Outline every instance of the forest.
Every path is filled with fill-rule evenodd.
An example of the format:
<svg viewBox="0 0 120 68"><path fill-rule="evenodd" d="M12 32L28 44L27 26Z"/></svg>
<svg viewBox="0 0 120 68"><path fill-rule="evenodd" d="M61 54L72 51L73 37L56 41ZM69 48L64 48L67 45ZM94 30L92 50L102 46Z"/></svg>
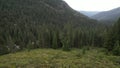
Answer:
<svg viewBox="0 0 120 68"><path fill-rule="evenodd" d="M0 0L0 55L15 54L13 53L20 52L26 50L29 52L35 49L52 49L57 50L61 49L66 52L72 51L72 49L77 48L75 49L88 48L93 48L91 47L98 48L103 48L105 49L105 53L108 54L108 53L116 56L120 56L120 18L112 25L106 25L102 23L99 23L99 21L92 19L74 10L67 5L64 1L60 0L14 0Z"/></svg>
<svg viewBox="0 0 120 68"><path fill-rule="evenodd" d="M52 24L44 24L40 25L32 24L32 23L28 25L29 24L23 23L15 24L11 25L11 23L5 24L1 24L1 30L2 28L0 35L0 40L1 44L0 53L1 55L4 54L18 51L26 49L31 50L31 49L42 48L54 48L52 49L62 48L64 50L70 50L72 48L80 48L86 46L93 47L104 47L109 51L113 51L114 54L119 55L120 55L120 49L119 40L120 40L119 36L120 32L119 28L120 24L120 18L116 24L115 22L115 25L108 28L101 26L104 28L92 27L77 27L73 26L73 24L68 23L63 26L60 27L60 26Z"/></svg>
<svg viewBox="0 0 120 68"><path fill-rule="evenodd" d="M83 17L83 22L82 19L78 20L76 18L80 18L79 16L75 18L68 18L74 13L78 13L75 11L70 9L69 6L67 9L65 8L61 8L62 10L66 10L64 13L69 12L63 16L67 15L62 20L61 16L62 17L63 14L59 14L58 12L51 10L51 8L45 8L41 7L42 11L39 10L38 11L40 11L38 14L37 10L37 9L31 7L31 8L26 7L24 5L26 5L32 2L34 3L33 1L29 0L23 3L22 0L20 1L22 2L18 4L15 4L18 2L16 1L8 1L8 3L4 2L8 0L1 0L1 2L0 2L2 6L0 6L1 11L0 14L2 14L0 17L0 55L5 54L13 52L20 51L25 49L32 50L30 49L43 48L52 48L54 49L61 48L64 50L69 50L72 48L80 48L85 46L94 47L92 46L99 47L104 47L109 51L113 51L116 55L120 55L120 34L120 30L119 28L120 24L120 20L118 20L115 24L111 26L107 26L103 24L95 23L98 22L93 20L93 21L88 19L81 15L79 15ZM50 2L45 0L44 2L49 4L53 6L58 2L58 4L62 2L60 2L55 0L50 1ZM22 3L25 4L22 6L16 6L20 4L21 5ZM57 8L57 6L53 9L59 9L59 5ZM54 16L56 17L56 21L51 19L55 18L54 17ZM68 21L66 20L68 20L67 18L72 19ZM29 10L27 13L25 12L28 10ZM10 12L9 9L9 8L11 8ZM33 9L35 9L36 11L32 10ZM34 7L37 5L33 5ZM69 10L71 10L72 11L66 11ZM46 10L45 12L42 10ZM61 22L59 19L61 18ZM42 0L41 0L41 4L42 2ZM47 15L45 14L46 12L47 14ZM21 9L20 11L18 10ZM52 13L55 12L54 14ZM35 14L30 14L33 13ZM13 2L13 6L12 4Z"/></svg>

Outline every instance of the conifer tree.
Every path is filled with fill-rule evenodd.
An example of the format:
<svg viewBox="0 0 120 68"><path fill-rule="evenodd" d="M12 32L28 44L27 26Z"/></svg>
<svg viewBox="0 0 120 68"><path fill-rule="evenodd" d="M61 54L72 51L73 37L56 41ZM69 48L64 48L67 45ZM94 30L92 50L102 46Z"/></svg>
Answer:
<svg viewBox="0 0 120 68"><path fill-rule="evenodd" d="M119 55L120 53L120 48L119 43L120 45L119 41L120 43L120 18L118 21L112 28L108 33L108 34L107 38L105 42L105 47L109 50L107 51L112 51L114 53L112 54Z"/></svg>
<svg viewBox="0 0 120 68"><path fill-rule="evenodd" d="M56 49L57 48L58 48L57 36L55 32L53 32L53 37L52 44L52 48Z"/></svg>

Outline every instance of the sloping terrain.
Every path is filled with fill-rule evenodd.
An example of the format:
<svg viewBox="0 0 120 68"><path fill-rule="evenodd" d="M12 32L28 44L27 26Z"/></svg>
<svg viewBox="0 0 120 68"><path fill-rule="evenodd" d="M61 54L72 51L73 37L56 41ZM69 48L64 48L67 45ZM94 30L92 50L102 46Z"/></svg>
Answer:
<svg viewBox="0 0 120 68"><path fill-rule="evenodd" d="M68 6L64 1L60 0L0 0L0 23L7 22L12 23L10 22L15 23L37 23L41 24L46 23L54 23L61 24L69 22L73 22L81 25L82 24L92 24L90 23L94 21L90 19L82 14L78 13L80 12L75 11Z"/></svg>
<svg viewBox="0 0 120 68"><path fill-rule="evenodd" d="M89 33L85 30L91 29L91 31L93 27L93 30L96 29L97 21L95 20L90 19L86 16L76 11L71 8L62 0L0 0L0 55L3 54L10 53L16 51L15 47L18 46L18 50L22 50L25 48L33 49L36 48L51 48L54 40L53 41L55 35L55 39L57 35L57 40L55 40L57 43L56 45L61 48L63 43L62 40L67 40L63 38L65 38L68 30L71 32L71 28L74 32L72 33L78 32L76 31L81 30L80 32L85 35L84 33ZM86 38L88 39L87 36Z"/></svg>
<svg viewBox="0 0 120 68"><path fill-rule="evenodd" d="M16 53L6 55L2 56L0 56L0 68L67 68L65 67L74 68L120 68L120 64L119 66L120 61L120 57L119 56L105 55L104 50L105 49L91 48L89 49L91 50L81 49L73 49L72 51L68 52L63 51L59 49L60 50L46 49L39 49L28 51L24 51Z"/></svg>
<svg viewBox="0 0 120 68"><path fill-rule="evenodd" d="M103 22L110 24L115 22L116 21L117 21L120 16L120 6L119 8L113 9L109 11L101 12L91 17L91 18L96 19Z"/></svg>
<svg viewBox="0 0 120 68"><path fill-rule="evenodd" d="M90 19L86 16L76 11L71 8L62 0L0 0L0 55L2 55L19 51L26 49L30 50L38 48L51 48L55 49L59 48L63 48L63 50L68 50L73 47L78 48L85 46L91 45L92 46L101 46L103 41L102 34L104 30L104 28L101 28L101 25L96 23L98 21L91 19Z"/></svg>

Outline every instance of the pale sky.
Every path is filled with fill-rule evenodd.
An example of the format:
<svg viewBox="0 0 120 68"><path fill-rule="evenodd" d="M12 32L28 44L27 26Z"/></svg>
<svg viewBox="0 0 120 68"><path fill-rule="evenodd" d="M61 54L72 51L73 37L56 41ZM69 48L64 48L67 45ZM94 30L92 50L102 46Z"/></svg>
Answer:
<svg viewBox="0 0 120 68"><path fill-rule="evenodd" d="M63 0L66 1L69 5L69 7L70 5L73 9L83 11L107 11L115 8L120 7L120 0Z"/></svg>

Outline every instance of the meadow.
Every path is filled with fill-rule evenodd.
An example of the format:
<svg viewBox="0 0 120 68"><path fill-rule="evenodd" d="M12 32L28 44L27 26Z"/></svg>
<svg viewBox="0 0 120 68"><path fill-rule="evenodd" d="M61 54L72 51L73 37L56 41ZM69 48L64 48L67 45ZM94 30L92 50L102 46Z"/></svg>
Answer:
<svg viewBox="0 0 120 68"><path fill-rule="evenodd" d="M56 49L35 49L30 51L26 50L19 52L9 54L1 56L0 57L0 68L120 68L120 56L114 56L110 54L106 54L105 51L105 49L99 48L83 48L81 49L73 49L70 51L64 51L60 49L54 50Z"/></svg>

